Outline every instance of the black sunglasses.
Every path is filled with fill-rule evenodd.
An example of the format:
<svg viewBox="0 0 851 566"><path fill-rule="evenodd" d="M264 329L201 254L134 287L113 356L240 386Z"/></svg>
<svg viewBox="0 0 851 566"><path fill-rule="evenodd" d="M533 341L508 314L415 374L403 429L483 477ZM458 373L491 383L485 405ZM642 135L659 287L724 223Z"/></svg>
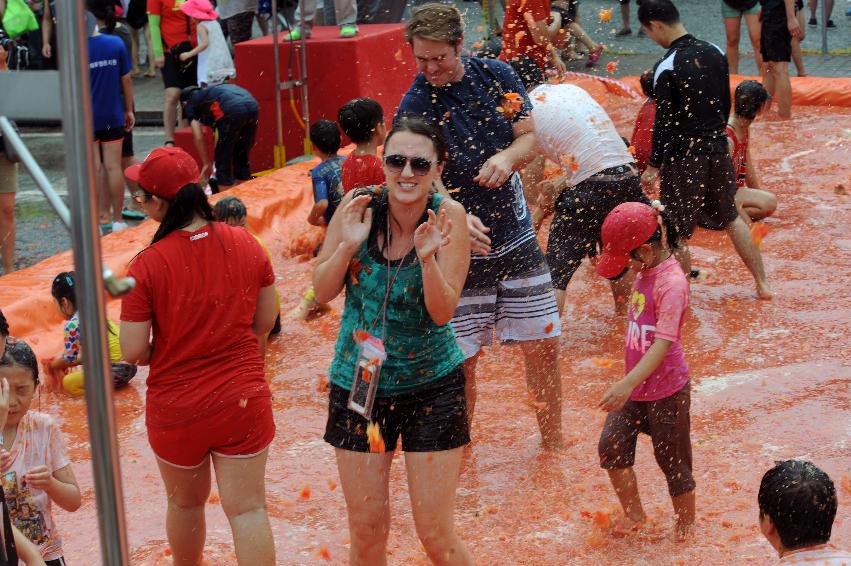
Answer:
<svg viewBox="0 0 851 566"><path fill-rule="evenodd" d="M411 170L414 175L419 176L424 176L430 171L435 162L421 157L415 157L409 158L403 155L393 154L384 157L384 162L388 169L395 173L399 173L403 171L407 163L410 162Z"/></svg>

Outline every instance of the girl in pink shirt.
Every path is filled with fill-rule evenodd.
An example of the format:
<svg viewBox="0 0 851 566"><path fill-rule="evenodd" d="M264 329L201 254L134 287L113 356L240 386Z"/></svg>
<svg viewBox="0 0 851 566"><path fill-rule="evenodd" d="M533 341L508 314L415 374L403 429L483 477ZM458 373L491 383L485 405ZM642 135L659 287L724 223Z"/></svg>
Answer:
<svg viewBox="0 0 851 566"><path fill-rule="evenodd" d="M630 268L637 272L628 306L629 318L626 342L626 376L608 389L599 406L608 413L598 446L601 467L606 469L626 516L626 527L634 530L647 520L639 496L633 465L638 434L645 433L651 437L656 460L665 475L676 516L675 532L679 540L684 538L694 525L695 506L690 435L690 403L689 370L679 343L680 332L688 305L688 282L668 242L677 241L655 209L636 201L618 205L607 216L602 228L603 253L596 269L603 277L616 278Z"/></svg>

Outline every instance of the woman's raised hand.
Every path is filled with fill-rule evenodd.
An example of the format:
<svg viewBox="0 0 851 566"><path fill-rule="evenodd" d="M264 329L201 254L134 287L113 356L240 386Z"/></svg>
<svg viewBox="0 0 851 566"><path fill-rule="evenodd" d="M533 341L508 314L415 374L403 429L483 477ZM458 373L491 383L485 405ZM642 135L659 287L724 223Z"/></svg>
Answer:
<svg viewBox="0 0 851 566"><path fill-rule="evenodd" d="M450 234L452 226L451 220L447 218L445 210L441 211L438 217L433 210L429 209L427 221L418 226L414 234L414 243L419 260L424 263L431 259L440 249L450 243Z"/></svg>
<svg viewBox="0 0 851 566"><path fill-rule="evenodd" d="M362 195L353 199L347 204L343 210L341 227L342 239L343 243L353 248L358 248L368 237L371 227L373 214L371 209L367 208L373 198L368 195Z"/></svg>

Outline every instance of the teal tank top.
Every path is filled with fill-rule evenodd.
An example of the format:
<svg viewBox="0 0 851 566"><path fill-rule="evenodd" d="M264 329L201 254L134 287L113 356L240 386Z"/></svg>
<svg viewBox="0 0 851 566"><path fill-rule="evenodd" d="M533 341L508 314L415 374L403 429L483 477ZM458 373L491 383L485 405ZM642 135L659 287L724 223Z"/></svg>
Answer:
<svg viewBox="0 0 851 566"><path fill-rule="evenodd" d="M401 267L390 291L383 332L380 317L371 334L384 339L387 358L381 368L376 396L385 397L414 390L445 377L465 360L449 324L438 326L432 320L425 306L421 267L413 250L405 259L390 262L389 276L391 281L401 261ZM382 257L374 239L374 231L352 259L345 283L346 295L339 335L335 347L335 356L329 371L331 383L350 391L358 350L353 334L359 330L368 331L381 310L386 292L388 277L387 260ZM433 194L429 206L436 214L442 200L442 195Z"/></svg>

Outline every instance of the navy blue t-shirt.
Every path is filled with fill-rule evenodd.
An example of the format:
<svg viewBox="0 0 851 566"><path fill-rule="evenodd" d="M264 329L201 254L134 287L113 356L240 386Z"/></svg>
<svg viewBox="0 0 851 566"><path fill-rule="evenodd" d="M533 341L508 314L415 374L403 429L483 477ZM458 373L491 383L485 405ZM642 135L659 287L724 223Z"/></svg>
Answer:
<svg viewBox="0 0 851 566"><path fill-rule="evenodd" d="M440 87L431 86L420 72L400 103L394 122L405 116L417 116L438 124L449 145L449 158L442 175L444 185L469 213L478 216L486 226L490 227L493 253L498 255L501 250L514 247L534 236L524 193L517 173L506 184L497 189L484 188L473 180L484 163L495 154L509 147L514 140L512 124L531 114L531 103L521 81L510 66L500 61L464 57L462 61L464 65L464 76L460 81ZM503 95L514 92L523 96L523 107L509 120L500 111Z"/></svg>
<svg viewBox="0 0 851 566"><path fill-rule="evenodd" d="M112 35L97 35L88 39L90 83L94 126L94 131L110 129L124 128L125 124L121 78L132 70L129 55L121 39Z"/></svg>
<svg viewBox="0 0 851 566"><path fill-rule="evenodd" d="M203 124L212 127L224 116L234 116L244 114L256 114L259 110L259 106L256 100L249 91L236 85L226 83L200 89L192 94L183 109L183 116L187 121L198 120Z"/></svg>
<svg viewBox="0 0 851 566"><path fill-rule="evenodd" d="M321 163L311 171L311 177L314 194L314 203L323 200L328 200L328 206L324 214L325 222L329 223L336 209L339 205L342 199L342 191L341 184L342 176L341 167L342 163L346 158L342 156L335 156Z"/></svg>

